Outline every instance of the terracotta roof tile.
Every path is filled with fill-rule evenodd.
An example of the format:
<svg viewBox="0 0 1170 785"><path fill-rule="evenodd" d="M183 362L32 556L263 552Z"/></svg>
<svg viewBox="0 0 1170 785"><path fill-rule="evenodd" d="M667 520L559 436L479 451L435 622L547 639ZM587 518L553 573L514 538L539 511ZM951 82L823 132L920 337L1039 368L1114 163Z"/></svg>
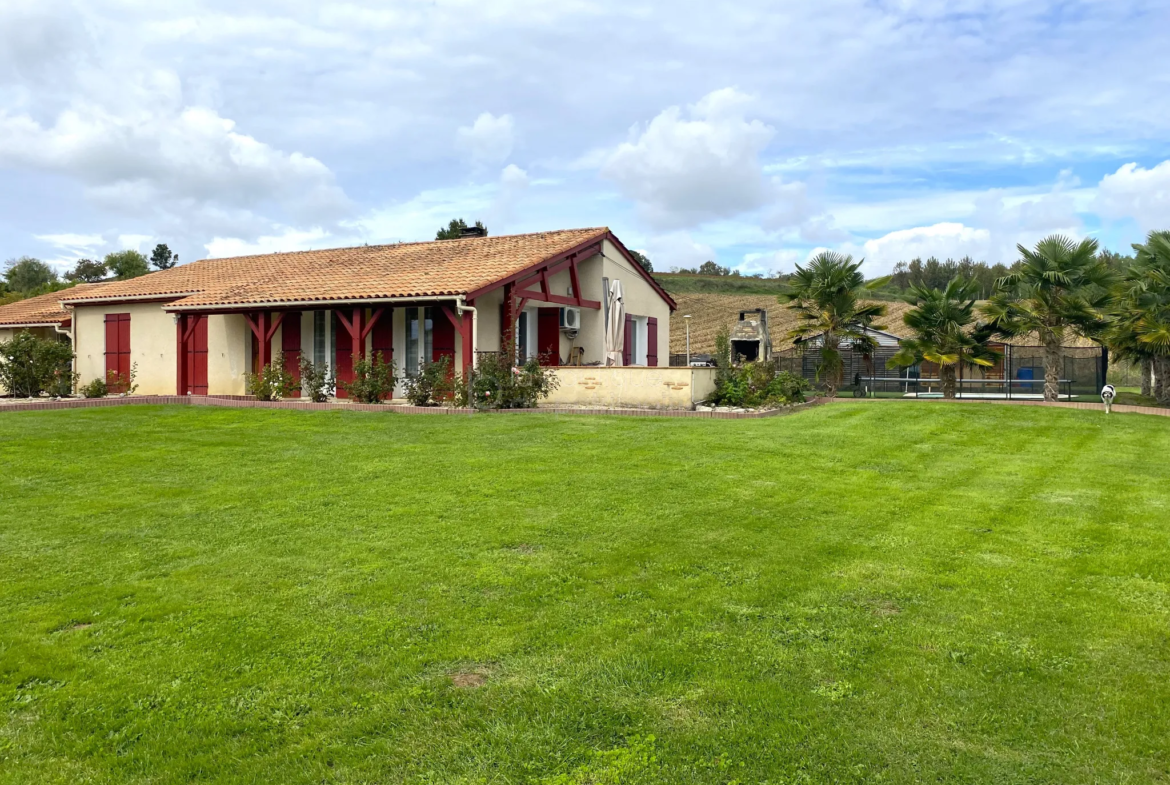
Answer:
<svg viewBox="0 0 1170 785"><path fill-rule="evenodd" d="M96 299L182 298L172 305L220 307L288 302L325 301L464 294L483 287L592 239L600 239L609 232L603 227L518 235L358 247L203 260L129 280L108 284ZM91 297L70 297L70 302L81 303Z"/></svg>
<svg viewBox="0 0 1170 785"><path fill-rule="evenodd" d="M60 303L66 296L75 297L82 294L88 295L110 284L104 283L79 284L71 288L29 298L5 305L0 306L0 326L14 326L40 324L61 324L70 319L71 314L63 309Z"/></svg>

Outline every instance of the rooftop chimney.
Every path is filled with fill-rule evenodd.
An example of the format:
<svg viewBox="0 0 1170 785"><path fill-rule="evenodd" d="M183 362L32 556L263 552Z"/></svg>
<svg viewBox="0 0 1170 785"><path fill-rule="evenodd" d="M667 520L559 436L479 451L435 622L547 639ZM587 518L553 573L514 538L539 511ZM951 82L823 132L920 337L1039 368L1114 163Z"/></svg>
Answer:
<svg viewBox="0 0 1170 785"><path fill-rule="evenodd" d="M486 232L484 228L479 226L468 226L470 227L463 228L461 232L461 238L467 238L484 237L486 236Z"/></svg>

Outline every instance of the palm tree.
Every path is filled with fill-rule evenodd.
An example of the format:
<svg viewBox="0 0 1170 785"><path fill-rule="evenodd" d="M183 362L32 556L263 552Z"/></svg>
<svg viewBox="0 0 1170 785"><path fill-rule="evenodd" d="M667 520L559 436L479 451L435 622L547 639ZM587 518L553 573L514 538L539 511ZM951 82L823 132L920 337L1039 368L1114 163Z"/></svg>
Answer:
<svg viewBox="0 0 1170 785"><path fill-rule="evenodd" d="M1170 369L1170 231L1150 232L1146 244L1134 244L1135 258L1117 287L1115 307L1116 315L1106 335L1110 348L1117 357L1139 363L1147 377L1143 382L1143 394L1148 383L1149 370L1153 369L1155 379L1152 392L1159 403L1170 404L1170 385L1166 376Z"/></svg>
<svg viewBox="0 0 1170 785"><path fill-rule="evenodd" d="M995 292L981 311L999 335L1016 336L1036 333L1044 348L1045 383L1044 396L1046 401L1058 400L1063 354L1061 345L1069 332L1093 339L1100 336L1107 324L1106 311L1110 301L1111 271L1097 256L1098 242L1089 238L1078 243L1066 237L1054 235L1041 241L1031 250L1019 245L1020 259L1007 275L997 280Z"/></svg>
<svg viewBox="0 0 1170 785"><path fill-rule="evenodd" d="M806 267L798 265L789 283L791 291L780 296L780 301L799 314L800 323L788 336L801 341L815 337L820 338L820 361L817 371L818 381L823 377L827 395L833 397L840 385L843 366L841 351L841 342L848 341L855 350L872 353L875 343L867 329L885 329L873 322L886 313L886 306L879 303L866 303L861 300L863 295L885 284L890 279L884 278L866 283L860 269L865 260L854 262L852 257L834 252L822 252L813 258Z"/></svg>
<svg viewBox="0 0 1170 785"><path fill-rule="evenodd" d="M903 316L904 324L914 331L914 337L902 339L898 353L886 363L889 368L911 366L925 361L938 364L944 398L952 399L956 397L957 370L961 365L993 367L1001 355L986 345L994 329L980 324L973 329L978 282L956 276L941 290L913 284L906 299L915 306Z"/></svg>

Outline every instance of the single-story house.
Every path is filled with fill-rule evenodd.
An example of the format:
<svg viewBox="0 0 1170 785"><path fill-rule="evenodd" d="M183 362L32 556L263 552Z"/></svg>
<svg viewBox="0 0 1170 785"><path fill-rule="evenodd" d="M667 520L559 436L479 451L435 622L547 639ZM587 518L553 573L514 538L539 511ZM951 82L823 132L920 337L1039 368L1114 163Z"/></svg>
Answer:
<svg viewBox="0 0 1170 785"><path fill-rule="evenodd" d="M295 376L302 356L331 367L341 381L353 379L353 357L378 352L397 363L400 376L416 374L422 365L445 356L466 373L478 352L499 352L506 325L512 323L517 356L554 364L605 364L606 295L612 281L620 281L624 292L624 365L667 365L673 299L646 273L616 236L605 227L497 237L469 236L459 239L209 259L102 286L99 291L70 290L61 294L61 303L72 315L71 327L81 383L136 368L138 391L144 394L244 394L246 377L279 355Z"/></svg>

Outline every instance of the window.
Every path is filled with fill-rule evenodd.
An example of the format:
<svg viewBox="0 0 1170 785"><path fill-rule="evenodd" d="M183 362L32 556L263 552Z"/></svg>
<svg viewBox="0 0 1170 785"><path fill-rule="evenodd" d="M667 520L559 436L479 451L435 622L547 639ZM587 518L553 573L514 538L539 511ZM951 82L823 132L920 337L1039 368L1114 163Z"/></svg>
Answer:
<svg viewBox="0 0 1170 785"><path fill-rule="evenodd" d="M519 362L526 362L529 356L529 338L528 334L529 320L527 311L523 311L519 314L517 330L517 356Z"/></svg>
<svg viewBox="0 0 1170 785"><path fill-rule="evenodd" d="M418 337L419 339L418 307L406 308L406 337L404 373L408 376L416 376L419 365Z"/></svg>
<svg viewBox="0 0 1170 785"><path fill-rule="evenodd" d="M322 311L315 311L313 314L313 328L312 361L319 370L326 362L326 347L327 343L326 328L326 312Z"/></svg>
<svg viewBox="0 0 1170 785"><path fill-rule="evenodd" d="M329 332L329 365L336 373L337 365L337 342L338 326L336 313L329 311L331 318L326 320L330 327Z"/></svg>
<svg viewBox="0 0 1170 785"><path fill-rule="evenodd" d="M421 308L413 307L405 309L406 333L405 360L404 372L406 376L416 376L423 363L429 362L433 355L433 307Z"/></svg>
<svg viewBox="0 0 1170 785"><path fill-rule="evenodd" d="M423 352L422 356L424 364L433 361L434 357L433 350L433 330L434 308L428 306L424 311Z"/></svg>

